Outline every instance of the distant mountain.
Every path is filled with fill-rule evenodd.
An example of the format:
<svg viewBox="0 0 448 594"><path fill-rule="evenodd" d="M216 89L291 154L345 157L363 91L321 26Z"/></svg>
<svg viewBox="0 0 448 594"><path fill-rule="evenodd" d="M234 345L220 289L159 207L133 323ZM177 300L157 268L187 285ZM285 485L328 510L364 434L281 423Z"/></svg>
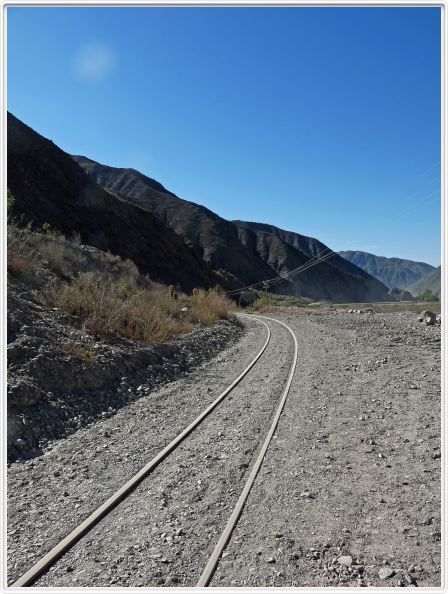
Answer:
<svg viewBox="0 0 448 594"><path fill-rule="evenodd" d="M81 234L82 242L133 260L143 273L148 273L153 280L169 283L180 283L186 290L196 286L212 286L221 281L205 262L188 248L182 239L157 217L148 211L121 199L116 194L97 185L72 158L53 143L41 136L12 115L8 113L8 185L15 199L12 215L38 227L46 223L70 237L75 231Z"/></svg>
<svg viewBox="0 0 448 594"><path fill-rule="evenodd" d="M409 289L410 285L417 282L431 272L436 269L432 266L422 262L418 262L397 258L388 258L360 251L342 251L338 253L344 258L351 262L382 282L389 287L395 287L403 289Z"/></svg>
<svg viewBox="0 0 448 594"><path fill-rule="evenodd" d="M100 185L117 194L125 200L150 212L159 218L181 237L197 256L203 258L211 268L229 281L237 282L239 286L246 286L270 278L286 274L328 248L318 240L282 230L272 226L238 221L227 221L203 206L178 198L154 180L134 170L108 167L81 156L74 156L75 161ZM318 300L348 301L388 300L387 287L362 270L335 254L332 258L279 285L275 290L280 293L299 295Z"/></svg>
<svg viewBox="0 0 448 594"><path fill-rule="evenodd" d="M441 267L440 267L434 269L426 275L408 287L409 291L416 297L420 294L427 290L431 290L434 294L435 293L441 298Z"/></svg>

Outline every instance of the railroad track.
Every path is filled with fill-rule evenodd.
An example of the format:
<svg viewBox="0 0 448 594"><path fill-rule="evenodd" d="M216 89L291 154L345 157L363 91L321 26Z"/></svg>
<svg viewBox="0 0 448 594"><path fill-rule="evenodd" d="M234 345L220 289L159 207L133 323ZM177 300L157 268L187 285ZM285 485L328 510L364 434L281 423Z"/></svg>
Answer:
<svg viewBox="0 0 448 594"><path fill-rule="evenodd" d="M261 466L276 428L289 392L297 362L297 341L294 333L288 325L276 319L263 316L249 316L266 327L266 338L262 347L249 364L235 380L181 432L151 460L101 505L9 587L29 587L66 552L70 549L122 501L164 460L193 432L232 391L251 370L264 354L271 339L271 330L262 318L281 325L290 333L294 346L293 358L287 378L273 418L258 455L253 465L246 483L223 531L198 581L197 586L207 586L211 579L223 552L239 519Z"/></svg>

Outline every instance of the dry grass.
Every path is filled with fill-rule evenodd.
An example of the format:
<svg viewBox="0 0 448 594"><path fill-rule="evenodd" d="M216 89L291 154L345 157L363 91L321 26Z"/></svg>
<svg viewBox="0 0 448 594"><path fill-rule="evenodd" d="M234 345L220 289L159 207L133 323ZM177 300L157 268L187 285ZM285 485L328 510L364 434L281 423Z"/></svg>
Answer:
<svg viewBox="0 0 448 594"><path fill-rule="evenodd" d="M224 319L228 318L231 311L235 309L235 303L227 297L214 290L206 291L200 290L196 296L189 299L189 305L191 309L189 313L189 318L194 321L196 321L205 326L211 325L220 319Z"/></svg>
<svg viewBox="0 0 448 594"><path fill-rule="evenodd" d="M82 239L80 233L78 232L74 232L70 238L70 240L71 244L77 247L81 247L82 243Z"/></svg>
<svg viewBox="0 0 448 594"><path fill-rule="evenodd" d="M67 269L66 254L67 250L63 243L52 240L49 241L45 238L43 238L37 242L37 248L41 257L46 263L50 270L58 275L63 276L67 276Z"/></svg>
<svg viewBox="0 0 448 594"><path fill-rule="evenodd" d="M285 295L269 294L266 296L262 296L257 299L251 307L247 308L247 310L259 313L271 313L275 311L280 311L283 307L287 310L292 307L302 307L306 305L306 301L302 298L293 296Z"/></svg>
<svg viewBox="0 0 448 594"><path fill-rule="evenodd" d="M235 306L231 300L214 290L201 291L190 297L180 294L176 300L170 298L167 287L155 284L141 274L133 262L93 248L85 249L81 247L80 235L73 236L73 241L62 239L49 231L42 233L20 228L13 220L8 226L8 273L12 276L27 276L27 282L42 289L34 291L36 296L43 303L79 318L86 331L99 337L121 336L130 340L153 343L166 341L177 334L184 333L198 326L207 326L230 316ZM71 354L89 362L92 355L69 344L65 349L72 349Z"/></svg>
<svg viewBox="0 0 448 594"><path fill-rule="evenodd" d="M56 350L62 353L67 356L77 358L85 363L90 364L94 363L97 359L97 353L93 350L86 347L79 343L70 341L60 345Z"/></svg>
<svg viewBox="0 0 448 594"><path fill-rule="evenodd" d="M29 276L33 275L38 259L35 249L31 246L29 233L18 229L13 223L9 223L7 233L7 270L9 274L16 277Z"/></svg>
<svg viewBox="0 0 448 594"><path fill-rule="evenodd" d="M258 298L251 307L247 308L249 311L263 314L264 313L271 313L274 311L275 307L274 303L263 296Z"/></svg>
<svg viewBox="0 0 448 594"><path fill-rule="evenodd" d="M114 279L110 276L91 272L82 274L69 283L58 284L45 291L44 300L53 307L80 318L86 331L100 337L120 336L135 341L154 343L166 341L175 335L191 330L198 323L204 326L211 325L219 319L229 317L233 302L214 291L202 292L194 299L183 296L177 301L170 299L166 287L141 288L129 282L129 279Z"/></svg>
<svg viewBox="0 0 448 594"><path fill-rule="evenodd" d="M118 256L92 248L83 248L80 235L75 233L70 240L62 239L49 233L34 232L29 228L20 228L16 220L8 220L8 271L17 275L24 273L34 275L39 271L50 271L65 280L72 279L82 273L92 271L108 274L125 284L147 286L151 283L148 279L141 275L133 262L129 260L123 260Z"/></svg>

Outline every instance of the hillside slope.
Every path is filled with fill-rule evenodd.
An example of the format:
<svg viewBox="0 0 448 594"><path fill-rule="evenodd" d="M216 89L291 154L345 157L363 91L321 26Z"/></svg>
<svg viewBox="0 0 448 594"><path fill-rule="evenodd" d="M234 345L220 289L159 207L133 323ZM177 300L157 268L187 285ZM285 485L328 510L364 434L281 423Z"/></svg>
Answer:
<svg viewBox="0 0 448 594"><path fill-rule="evenodd" d="M205 259L212 269L226 271L246 285L273 275L273 271L270 267L242 248L235 226L203 206L179 198L164 188L161 184L133 169L114 168L100 164L85 157L74 156L74 158L92 178L98 184L121 195L126 200L152 213L183 238L187 245L194 251L197 256Z"/></svg>
<svg viewBox="0 0 448 594"><path fill-rule="evenodd" d="M281 230L268 225L227 221L203 206L178 198L154 180L134 170L109 167L81 156L73 156L96 183L118 194L124 199L153 213L184 239L185 243L214 270L229 279L237 279L243 286L288 273L324 250L326 246L317 240ZM323 263L296 277L293 281L281 283L275 290L280 293L305 296L316 300L349 301L386 300L390 298L384 285L357 267L336 255L327 262Z"/></svg>
<svg viewBox="0 0 448 594"><path fill-rule="evenodd" d="M179 283L183 289L190 290L195 286L209 287L223 281L212 272L207 264L187 247L182 239L157 217L148 211L121 199L115 194L97 185L71 157L52 142L41 136L12 115L8 113L8 185L15 199L12 211L13 216L21 218L24 223L31 222L37 228L46 223L68 236L78 231L84 243L132 260L139 268L141 272L149 274L153 280L169 283Z"/></svg>
<svg viewBox="0 0 448 594"><path fill-rule="evenodd" d="M334 301L373 301L390 300L386 287L357 266L353 265L335 253L328 259L292 278L291 281L282 283L275 291L282 293L287 286L287 293L311 297L319 295L318 299L326 299ZM304 264L312 258L321 254L327 255L331 253L328 247L318 240L266 224L238 221L232 221L238 228L239 236L243 245L251 247L262 259L266 261L280 274L284 274Z"/></svg>
<svg viewBox="0 0 448 594"><path fill-rule="evenodd" d="M382 282L389 287L396 287L407 290L409 286L425 276L436 268L426 263L397 258L389 258L376 255L361 251L342 251L338 253L344 258L351 262Z"/></svg>
<svg viewBox="0 0 448 594"><path fill-rule="evenodd" d="M439 266L417 281L409 286L409 290L415 297L427 290L431 290L434 294L435 293L441 298L441 266Z"/></svg>

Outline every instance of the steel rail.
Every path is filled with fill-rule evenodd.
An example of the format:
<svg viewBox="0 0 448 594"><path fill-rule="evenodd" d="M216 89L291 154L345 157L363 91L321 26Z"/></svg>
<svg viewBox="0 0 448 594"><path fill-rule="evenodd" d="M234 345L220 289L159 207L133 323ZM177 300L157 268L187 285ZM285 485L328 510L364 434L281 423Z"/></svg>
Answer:
<svg viewBox="0 0 448 594"><path fill-rule="evenodd" d="M121 501L160 463L199 425L237 385L253 367L265 351L270 340L271 334L269 326L260 319L254 318L268 329L265 343L256 356L240 375L193 421L166 446L149 462L82 522L10 586L11 588L29 586L65 552L75 544Z"/></svg>
<svg viewBox="0 0 448 594"><path fill-rule="evenodd" d="M262 447L252 469L250 474L225 528L220 537L196 585L198 587L207 587L218 565L221 556L229 541L233 531L239 519L261 466L277 426L287 398L297 364L298 346L296 337L292 329L286 324L273 318L262 316L261 317L276 322L282 325L289 331L293 338L294 344L294 355L287 381L275 415Z"/></svg>

